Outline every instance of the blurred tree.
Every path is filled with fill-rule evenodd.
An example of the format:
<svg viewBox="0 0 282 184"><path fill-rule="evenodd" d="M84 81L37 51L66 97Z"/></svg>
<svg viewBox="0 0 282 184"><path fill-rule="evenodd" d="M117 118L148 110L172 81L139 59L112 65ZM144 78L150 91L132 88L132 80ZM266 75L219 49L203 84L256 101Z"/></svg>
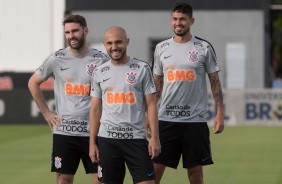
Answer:
<svg viewBox="0 0 282 184"><path fill-rule="evenodd" d="M272 55L273 67L276 77L282 77L282 11L274 11L272 15Z"/></svg>
<svg viewBox="0 0 282 184"><path fill-rule="evenodd" d="M282 0L271 0L271 4L282 4Z"/></svg>

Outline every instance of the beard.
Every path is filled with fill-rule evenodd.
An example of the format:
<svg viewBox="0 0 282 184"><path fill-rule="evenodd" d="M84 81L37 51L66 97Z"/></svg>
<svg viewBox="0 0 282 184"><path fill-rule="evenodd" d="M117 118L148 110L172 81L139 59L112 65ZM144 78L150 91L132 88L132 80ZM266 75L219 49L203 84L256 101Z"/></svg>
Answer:
<svg viewBox="0 0 282 184"><path fill-rule="evenodd" d="M68 40L68 43L71 48L76 50L80 50L84 45L85 41L84 33L80 39L79 39L76 37L74 37ZM71 42L72 41L77 41L77 44L76 45L72 45Z"/></svg>
<svg viewBox="0 0 282 184"><path fill-rule="evenodd" d="M112 60L119 62L121 62L124 57L126 53L126 49L122 50L118 50L120 51L120 55L121 56L117 57L112 56L114 55L112 51L110 52L108 52L108 54Z"/></svg>
<svg viewBox="0 0 282 184"><path fill-rule="evenodd" d="M176 35L180 37L182 37L186 35L186 34L190 32L190 29L188 28L186 29L184 29L184 30L180 32L175 30L176 29L173 30L175 34Z"/></svg>

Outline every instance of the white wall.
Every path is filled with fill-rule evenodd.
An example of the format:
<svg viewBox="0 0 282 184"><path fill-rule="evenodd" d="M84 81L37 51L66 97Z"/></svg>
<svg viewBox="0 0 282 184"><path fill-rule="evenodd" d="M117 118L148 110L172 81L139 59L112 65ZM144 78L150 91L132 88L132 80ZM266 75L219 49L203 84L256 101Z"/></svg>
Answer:
<svg viewBox="0 0 282 184"><path fill-rule="evenodd" d="M62 22L64 17L65 5L65 0L0 0L0 72L32 72L40 65L50 52L60 49L64 46L64 38Z"/></svg>
<svg viewBox="0 0 282 184"><path fill-rule="evenodd" d="M216 51L221 69L220 76L223 87L226 87L226 72L225 68L226 52L226 45L229 43L242 43L246 45L246 81L246 88L264 88L264 13L258 10L232 11L194 11L195 22L191 29L192 34L207 40L212 44ZM158 39L158 38L162 39L172 37L172 29L169 21L170 17L170 11L100 11L78 11L73 13L77 13L86 17L90 33L89 37L91 42L96 43L102 42L104 32L109 26L118 25L124 27L126 30L130 39L130 44L128 48L129 55L133 56L145 61L150 62L150 38Z"/></svg>

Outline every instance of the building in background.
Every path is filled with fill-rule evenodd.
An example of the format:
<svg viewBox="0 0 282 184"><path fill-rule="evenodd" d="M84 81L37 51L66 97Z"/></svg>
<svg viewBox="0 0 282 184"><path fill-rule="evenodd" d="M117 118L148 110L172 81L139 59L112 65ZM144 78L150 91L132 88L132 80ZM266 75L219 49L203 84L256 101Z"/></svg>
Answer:
<svg viewBox="0 0 282 184"><path fill-rule="evenodd" d="M106 0L102 1L82 0L27 0L18 2L17 0L0 0L1 23L0 34L0 78L9 74L29 76L49 53L65 46L62 22L66 12L74 14L79 13L86 17L90 31L89 39L93 47L103 49L102 41L105 28L114 25L119 25L125 28L131 40L131 45L128 49L130 54L151 63L155 46L158 42L171 36L172 32L169 21L171 9L176 1L166 0L144 0L140 1L124 0L114 1ZM227 1L223 0L187 0L194 8L195 23L192 29L192 34L210 41L215 48L221 69L220 76L223 87L227 89L260 88L268 88L272 86L272 81L280 72L280 65L278 61L281 56L275 53L280 53L278 38L277 24L279 28L281 18L279 6L271 6L271 2L278 4L280 0L231 0Z"/></svg>
<svg viewBox="0 0 282 184"><path fill-rule="evenodd" d="M81 14L87 18L91 46L104 50L102 42L104 32L109 26L118 25L124 27L127 31L131 43L128 49L128 53L152 64L154 48L157 43L173 35L170 23L170 13L175 1L167 0L144 0L140 1L124 0L115 1L111 0L98 1L88 0L26 0L22 2L15 0L0 0L1 24L0 35L0 124L23 123L41 123L45 122L30 94L27 89L27 82L30 76L50 52L55 51L66 46L62 23L65 14ZM225 120L227 125L282 125L282 89L269 89L273 87L279 87L281 82L273 82L282 72L282 62L281 58L282 48L281 32L282 28L282 0L226 0L187 0L194 8L195 23L192 29L192 34L210 41L215 48L221 69L220 76L224 91ZM48 105L53 109L55 108L52 87L53 82L51 78L43 86ZM208 119L212 121L216 110L212 98L212 94L209 94Z"/></svg>

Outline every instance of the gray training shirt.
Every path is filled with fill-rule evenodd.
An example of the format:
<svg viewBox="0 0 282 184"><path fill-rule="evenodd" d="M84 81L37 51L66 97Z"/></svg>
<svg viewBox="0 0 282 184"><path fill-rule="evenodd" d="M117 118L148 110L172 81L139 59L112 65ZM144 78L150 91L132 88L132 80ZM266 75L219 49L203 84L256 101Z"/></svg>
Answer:
<svg viewBox="0 0 282 184"><path fill-rule="evenodd" d="M90 104L91 99L90 94L90 87L92 79L92 73L96 67L109 60L109 57L103 53L95 49L90 49L86 56L82 57L74 57L69 51L69 47L52 53L36 71L42 80L47 80L51 76L55 77L54 92L56 104L56 113L63 118L61 125L58 129L54 129L52 133L56 134L78 136L89 136L89 126L88 122L89 118Z"/></svg>
<svg viewBox="0 0 282 184"><path fill-rule="evenodd" d="M217 61L215 53L211 45L206 41L197 37L192 37L191 41L184 43L177 43L173 41L173 38L168 39L160 43L156 47L154 57L154 74L160 76L164 76L164 82L163 89L159 103L159 120L174 122L207 122L207 100L208 96L207 92L206 75L207 74L219 71L219 67Z"/></svg>
<svg viewBox="0 0 282 184"><path fill-rule="evenodd" d="M115 65L110 62L108 62L98 67L93 74L93 80L91 92L91 96L99 98L102 98L102 107L103 107L98 136L107 138L122 139L146 139L147 135L147 132L145 128L145 119L144 119L146 108L144 99L146 95L157 92L156 91L150 67L147 63L141 61L134 58L129 60L129 62L123 65Z"/></svg>

